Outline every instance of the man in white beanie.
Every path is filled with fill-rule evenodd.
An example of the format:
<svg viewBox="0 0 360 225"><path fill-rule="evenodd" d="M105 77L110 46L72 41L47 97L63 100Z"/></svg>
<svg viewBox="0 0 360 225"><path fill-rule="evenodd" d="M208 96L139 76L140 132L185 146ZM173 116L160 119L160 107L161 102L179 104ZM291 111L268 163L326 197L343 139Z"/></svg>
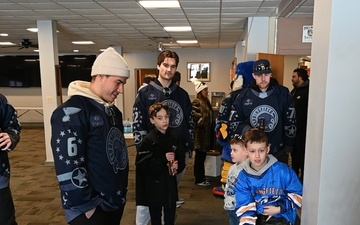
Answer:
<svg viewBox="0 0 360 225"><path fill-rule="evenodd" d="M124 130L122 112L113 104L118 95L123 93L125 83L130 75L129 68L122 56L110 47L98 56L93 65L91 73L92 78L91 82L77 81L70 83L68 90L69 100L62 104L54 111L51 119L52 131L51 145L53 152L56 172L61 192L62 203L65 213L67 222L72 225L119 225L125 205L128 181L128 152L123 132Z"/></svg>

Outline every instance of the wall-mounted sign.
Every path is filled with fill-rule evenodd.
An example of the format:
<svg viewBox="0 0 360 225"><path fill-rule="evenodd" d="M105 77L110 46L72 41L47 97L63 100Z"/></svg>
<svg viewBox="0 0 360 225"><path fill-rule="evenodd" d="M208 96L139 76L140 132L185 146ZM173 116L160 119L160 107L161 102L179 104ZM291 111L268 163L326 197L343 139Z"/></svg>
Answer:
<svg viewBox="0 0 360 225"><path fill-rule="evenodd" d="M313 27L313 25L304 25L303 27L302 42L305 43L312 43Z"/></svg>

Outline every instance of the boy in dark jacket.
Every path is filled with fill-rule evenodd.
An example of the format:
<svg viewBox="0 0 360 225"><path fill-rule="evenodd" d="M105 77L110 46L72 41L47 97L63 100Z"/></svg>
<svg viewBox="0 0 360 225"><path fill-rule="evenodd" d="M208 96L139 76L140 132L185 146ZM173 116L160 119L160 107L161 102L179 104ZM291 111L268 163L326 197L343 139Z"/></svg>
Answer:
<svg viewBox="0 0 360 225"><path fill-rule="evenodd" d="M150 122L155 126L151 130L145 137L138 149L136 160L136 204L149 207L152 225L160 225L162 210L163 208L165 225L172 225L175 221L176 203L178 196L176 174L181 172L185 167L185 158L184 151L181 149L177 138L168 131L169 123L169 108L166 104L160 103L156 103L149 107Z"/></svg>

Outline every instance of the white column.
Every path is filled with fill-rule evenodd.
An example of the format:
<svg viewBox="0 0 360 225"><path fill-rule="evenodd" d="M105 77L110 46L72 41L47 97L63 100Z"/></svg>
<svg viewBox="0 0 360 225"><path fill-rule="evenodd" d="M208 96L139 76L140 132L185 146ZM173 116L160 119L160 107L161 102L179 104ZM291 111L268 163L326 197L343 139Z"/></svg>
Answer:
<svg viewBox="0 0 360 225"><path fill-rule="evenodd" d="M345 4L344 0L315 0L314 29L312 48L312 61L310 83L310 97L309 102L304 182L303 206L301 220L301 225L355 224L359 224L360 196L359 192L360 186L360 178L359 174L360 168L359 133L360 121L357 115L360 111L359 90L360 78L358 70L359 65L360 39L360 30L355 27L360 21L358 14L360 6L360 0L347 0Z"/></svg>
<svg viewBox="0 0 360 225"><path fill-rule="evenodd" d="M249 17L247 25L247 37L245 40L246 49L245 52L246 58L245 56L245 61L256 60L257 53L274 53L274 45L275 41L274 41L276 33L276 25L275 20L268 17Z"/></svg>
<svg viewBox="0 0 360 225"><path fill-rule="evenodd" d="M56 80L56 70L55 65L59 65L58 58L57 36L56 31L56 22L49 20L37 20L38 32L39 55L40 61L40 66L42 98L43 108L44 126L45 136L46 158L45 164L51 164L54 162L50 143L51 137L51 129L50 120L52 113L57 107L59 105L59 101L57 93Z"/></svg>

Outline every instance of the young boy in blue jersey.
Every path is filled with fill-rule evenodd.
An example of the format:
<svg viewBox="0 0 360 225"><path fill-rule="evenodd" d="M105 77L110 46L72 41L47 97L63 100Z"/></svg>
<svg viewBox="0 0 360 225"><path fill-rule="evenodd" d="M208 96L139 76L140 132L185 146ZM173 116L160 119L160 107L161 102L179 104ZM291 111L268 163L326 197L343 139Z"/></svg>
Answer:
<svg viewBox="0 0 360 225"><path fill-rule="evenodd" d="M302 185L293 169L282 163L278 162L276 158L269 154L270 149L267 135L262 131L258 129L251 129L245 136L245 144L249 158L243 164L243 170L239 173L238 182L235 187L236 203L236 213L239 219L241 225L266 225L270 224L283 225L295 224L297 211L301 207L302 201Z"/></svg>
<svg viewBox="0 0 360 225"><path fill-rule="evenodd" d="M235 209L236 205L235 190L235 186L238 181L238 177L239 173L242 169L242 164L247 158L247 152L245 146L245 142L242 136L237 134L230 142L231 150L231 159L234 164L230 168L228 172L227 181L225 186L224 203L224 208L227 212L229 216L229 225L238 225L239 223L236 213Z"/></svg>

